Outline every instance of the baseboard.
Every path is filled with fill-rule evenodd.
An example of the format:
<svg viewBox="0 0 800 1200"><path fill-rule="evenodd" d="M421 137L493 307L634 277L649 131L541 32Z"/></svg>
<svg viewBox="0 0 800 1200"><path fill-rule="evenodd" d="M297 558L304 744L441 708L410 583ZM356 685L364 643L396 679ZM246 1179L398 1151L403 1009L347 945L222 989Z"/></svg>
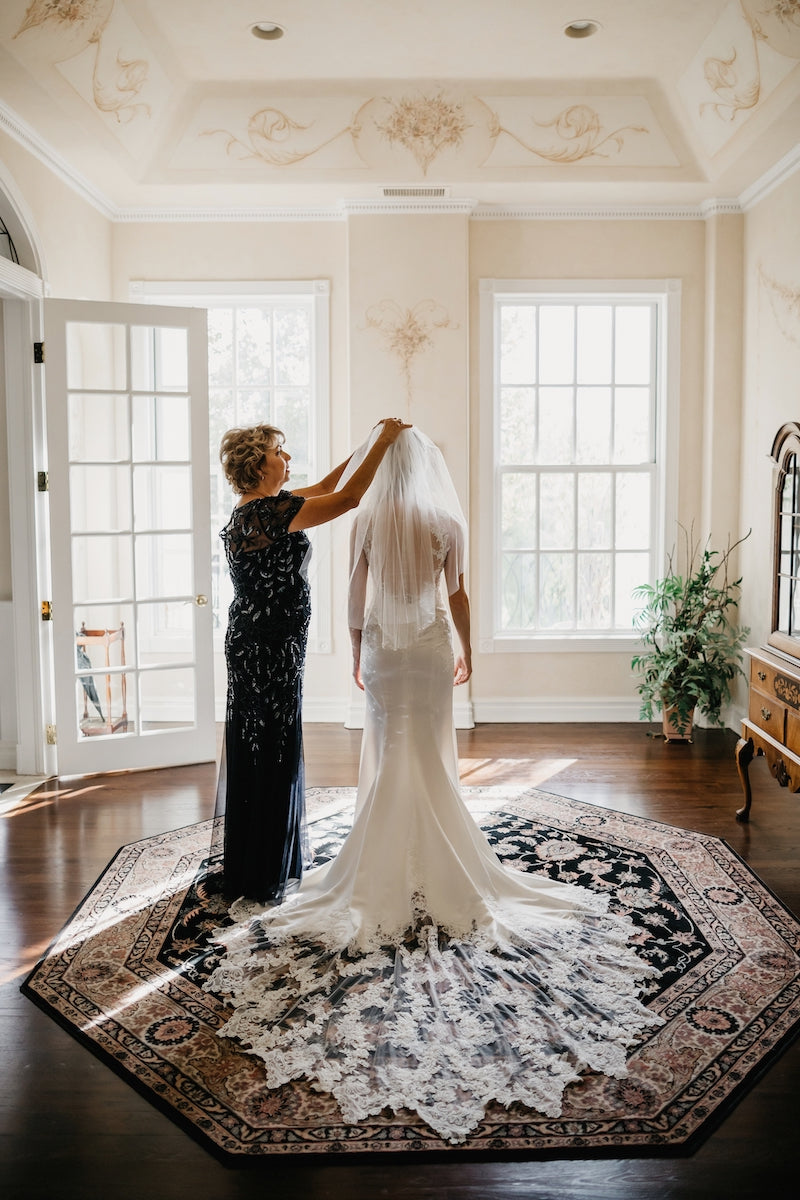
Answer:
<svg viewBox="0 0 800 1200"><path fill-rule="evenodd" d="M639 702L637 698L601 697L573 697L569 698L515 698L475 699L473 703L474 719L480 723L587 723L639 722Z"/></svg>

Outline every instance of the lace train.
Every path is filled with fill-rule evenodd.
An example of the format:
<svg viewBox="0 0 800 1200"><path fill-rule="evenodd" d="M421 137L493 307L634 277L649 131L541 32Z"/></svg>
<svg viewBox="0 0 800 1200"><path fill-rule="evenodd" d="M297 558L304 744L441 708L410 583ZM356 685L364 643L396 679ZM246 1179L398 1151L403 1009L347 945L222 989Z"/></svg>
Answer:
<svg viewBox="0 0 800 1200"><path fill-rule="evenodd" d="M216 934L226 953L205 987L230 999L235 1011L219 1033L237 1040L263 1060L268 1088L304 1076L335 1097L346 1121L356 1123L387 1108L415 1110L443 1140L458 1144L478 1125L489 1102L522 1103L552 1117L560 1114L564 1088L588 1069L619 1078L626 1074L626 1050L646 1029L663 1022L640 1002L636 982L652 973L626 944L633 931L628 920L604 914L605 899L586 893L584 901L589 911L511 931L512 913L498 915L507 935L490 939L482 929L454 938L424 916L401 938L379 948L357 949L336 944L336 935L313 941L276 926L264 913Z"/></svg>

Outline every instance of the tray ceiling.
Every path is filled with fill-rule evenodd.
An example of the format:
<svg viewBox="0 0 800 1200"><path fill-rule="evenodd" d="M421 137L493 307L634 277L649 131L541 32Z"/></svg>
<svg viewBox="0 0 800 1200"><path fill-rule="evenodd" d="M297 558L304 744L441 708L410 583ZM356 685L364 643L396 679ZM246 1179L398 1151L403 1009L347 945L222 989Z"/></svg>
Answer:
<svg viewBox="0 0 800 1200"><path fill-rule="evenodd" d="M377 201L388 187L441 190L450 201L496 206L699 205L741 198L778 164L795 162L800 134L800 0L591 0L491 0L237 0L4 0L0 14L0 125L47 160L112 215L295 206L310 208ZM593 37L566 37L566 24L591 19L600 26ZM277 22L285 35L270 41L251 35L254 22Z"/></svg>

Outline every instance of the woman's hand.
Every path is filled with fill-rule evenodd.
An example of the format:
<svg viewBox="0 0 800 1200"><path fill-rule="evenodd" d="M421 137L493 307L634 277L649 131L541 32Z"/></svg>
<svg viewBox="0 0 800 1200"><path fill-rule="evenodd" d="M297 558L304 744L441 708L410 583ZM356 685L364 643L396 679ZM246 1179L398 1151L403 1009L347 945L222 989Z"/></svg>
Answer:
<svg viewBox="0 0 800 1200"><path fill-rule="evenodd" d="M385 418L378 422L382 427L381 435L389 444L393 443L402 431L412 427L410 423L406 423L400 418Z"/></svg>
<svg viewBox="0 0 800 1200"><path fill-rule="evenodd" d="M454 687L467 682L471 676L472 672L471 660L467 658L461 653L455 658L454 669Z"/></svg>
<svg viewBox="0 0 800 1200"><path fill-rule="evenodd" d="M356 660L353 665L353 678L358 688L363 691L365 690L361 675L360 662Z"/></svg>

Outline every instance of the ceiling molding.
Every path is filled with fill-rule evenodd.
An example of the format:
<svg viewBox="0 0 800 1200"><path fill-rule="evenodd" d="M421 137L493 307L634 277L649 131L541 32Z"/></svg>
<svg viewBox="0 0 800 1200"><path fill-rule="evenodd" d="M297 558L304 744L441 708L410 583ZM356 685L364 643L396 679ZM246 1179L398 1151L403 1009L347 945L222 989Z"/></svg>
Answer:
<svg viewBox="0 0 800 1200"><path fill-rule="evenodd" d="M450 199L420 198L388 199L381 198L371 199L355 199L344 199L341 203L341 211L347 215L367 215L424 214L473 215L476 205L475 200L454 198Z"/></svg>
<svg viewBox="0 0 800 1200"><path fill-rule="evenodd" d="M117 211L105 195L101 192L65 160L16 113L0 99L0 128L20 144L62 181L88 203L109 220L115 220Z"/></svg>
<svg viewBox="0 0 800 1200"><path fill-rule="evenodd" d="M749 210L800 168L800 143L736 198L710 198L696 205L650 203L583 206L568 202L544 205L526 204L488 204L465 198L349 198L330 205L307 205L235 207L231 206L143 206L117 207L98 189L74 168L23 119L0 99L0 127L104 217L113 223L281 222L341 221L352 215L461 214L477 220L704 220L717 215L742 213Z"/></svg>
<svg viewBox="0 0 800 1200"><path fill-rule="evenodd" d="M720 213L742 213L742 208L737 200L712 199L696 205L662 205L654 204L577 206L566 203L543 206L518 204L508 205L478 205L472 215L473 219L482 220L702 220Z"/></svg>
<svg viewBox="0 0 800 1200"><path fill-rule="evenodd" d="M742 192L740 200L744 211L748 211L794 174L800 167L800 141L789 152L768 170L753 184Z"/></svg>
<svg viewBox="0 0 800 1200"><path fill-rule="evenodd" d="M288 206L241 208L210 207L204 208L176 207L134 207L115 210L112 220L119 223L254 222L345 221L345 214L339 203L328 206L306 206L302 205Z"/></svg>

